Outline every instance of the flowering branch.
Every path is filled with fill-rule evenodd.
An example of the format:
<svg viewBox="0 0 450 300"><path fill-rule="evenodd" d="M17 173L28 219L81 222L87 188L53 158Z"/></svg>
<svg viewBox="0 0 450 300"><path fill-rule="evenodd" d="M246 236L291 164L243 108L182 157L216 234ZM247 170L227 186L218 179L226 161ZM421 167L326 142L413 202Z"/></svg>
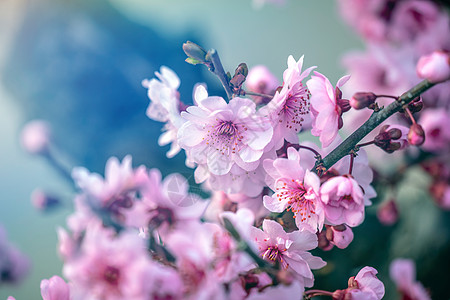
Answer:
<svg viewBox="0 0 450 300"><path fill-rule="evenodd" d="M362 125L337 147L333 151L323 158L322 162L317 162L313 170L317 172L320 170L327 170L342 158L350 153L354 149L358 142L389 117L395 113L400 111L402 107L408 104L423 93L435 85L428 80L424 80L400 96L397 100L386 107L374 112L366 122Z"/></svg>

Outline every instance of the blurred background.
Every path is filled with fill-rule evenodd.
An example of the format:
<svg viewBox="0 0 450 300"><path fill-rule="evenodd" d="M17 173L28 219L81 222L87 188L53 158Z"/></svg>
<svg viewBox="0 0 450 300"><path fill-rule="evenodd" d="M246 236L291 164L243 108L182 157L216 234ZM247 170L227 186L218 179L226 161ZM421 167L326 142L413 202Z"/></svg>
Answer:
<svg viewBox="0 0 450 300"><path fill-rule="evenodd" d="M182 153L170 160L165 157L168 147L158 147L157 141L162 125L146 118L145 111L148 104L147 91L140 85L143 79L152 78L161 65L167 65L181 77L181 101L192 103L192 88L196 82L207 82L211 94L223 94L218 80L203 67L186 64L181 45L189 39L207 48L217 49L226 70L233 72L239 63L246 62L249 67L263 63L281 80L288 56L292 54L297 59L304 54L306 66L316 65L334 84L344 71L340 65L340 57L350 49L363 48L362 43L340 19L334 0L313 0L291 1L284 7L268 5L259 10L254 9L250 0L211 1L205 0L0 0L0 202L0 222L8 232L9 240L30 257L32 265L30 273L20 285L0 285L0 300L12 295L18 299L41 299L39 286L41 279L61 274L62 264L56 252L57 239L56 226L65 226L65 218L72 210L73 187L42 158L29 156L20 146L19 133L25 123L33 119L44 119L50 123L58 156L67 168L82 165L92 171L103 173L105 162L111 156L122 157L131 153L135 167L140 164L161 169L163 174L179 172L190 178L193 171L184 167L184 157ZM355 274L358 266L371 265L378 269L376 262L387 261L396 255L387 250L389 246L386 236L390 236L394 229L372 224L377 223L373 211L368 217L368 221L355 231L355 240L349 251L336 249L328 257L332 268L317 277L318 288L344 288L348 277ZM62 209L43 215L31 205L30 195L37 186L59 196L67 204ZM348 261L338 274L332 270L343 257ZM386 268L380 275L381 280L388 282ZM386 250L374 253L373 247ZM363 253L356 257L345 253Z"/></svg>

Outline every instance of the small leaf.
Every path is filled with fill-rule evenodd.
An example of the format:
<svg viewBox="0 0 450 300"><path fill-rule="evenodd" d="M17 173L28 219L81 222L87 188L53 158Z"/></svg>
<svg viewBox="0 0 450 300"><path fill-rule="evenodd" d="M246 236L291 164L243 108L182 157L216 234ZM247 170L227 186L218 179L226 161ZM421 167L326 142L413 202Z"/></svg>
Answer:
<svg viewBox="0 0 450 300"><path fill-rule="evenodd" d="M202 62L196 59L189 57L185 59L186 62L193 65L201 64Z"/></svg>

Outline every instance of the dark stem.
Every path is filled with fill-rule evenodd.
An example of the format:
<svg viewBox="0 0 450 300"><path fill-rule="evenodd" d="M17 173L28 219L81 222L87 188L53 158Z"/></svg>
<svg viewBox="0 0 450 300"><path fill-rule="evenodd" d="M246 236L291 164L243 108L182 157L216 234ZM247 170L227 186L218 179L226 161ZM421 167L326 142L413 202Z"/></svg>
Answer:
<svg viewBox="0 0 450 300"><path fill-rule="evenodd" d="M372 141L364 143L358 144L355 146L358 148L364 147L370 145L374 144L375 142L373 139Z"/></svg>
<svg viewBox="0 0 450 300"><path fill-rule="evenodd" d="M312 148L306 146L300 145L291 145L288 147L292 147L296 149L297 150L302 149L306 149L314 153L317 158L318 156L318 159L321 159L321 154L319 152Z"/></svg>
<svg viewBox="0 0 450 300"><path fill-rule="evenodd" d="M374 129L389 117L400 110L404 106L424 92L434 86L434 83L429 82L428 80L424 80L400 96L398 100L392 103L388 106L372 113L369 119L355 131L345 140L322 160L322 162L317 161L313 171L317 173L321 169L328 169L345 156L349 154L351 150L353 150L357 144L361 140Z"/></svg>
<svg viewBox="0 0 450 300"><path fill-rule="evenodd" d="M50 152L50 150L44 153L43 152L43 156L56 171L73 187L74 187L74 181L71 175L71 173L60 161L56 159L54 154Z"/></svg>
<svg viewBox="0 0 450 300"><path fill-rule="evenodd" d="M273 95L271 95L259 93L248 91L244 91L245 95L249 95L262 97L272 99L273 97Z"/></svg>
<svg viewBox="0 0 450 300"><path fill-rule="evenodd" d="M405 107L404 109L412 123L415 124L416 124L415 118L413 116L411 112L408 107Z"/></svg>
<svg viewBox="0 0 450 300"><path fill-rule="evenodd" d="M400 98L399 97L390 95L376 95L377 98L382 98L380 97L385 98L391 98L396 100Z"/></svg>
<svg viewBox="0 0 450 300"><path fill-rule="evenodd" d="M218 52L214 49L212 49L208 51L208 53L213 67L211 71L218 77L222 84L226 92L229 101L230 100L232 99L233 95L232 91L229 85L228 78L225 72L222 64L219 57Z"/></svg>
<svg viewBox="0 0 450 300"><path fill-rule="evenodd" d="M350 159L349 174L351 175L352 173L354 161L355 155L354 151L352 151L350 155Z"/></svg>

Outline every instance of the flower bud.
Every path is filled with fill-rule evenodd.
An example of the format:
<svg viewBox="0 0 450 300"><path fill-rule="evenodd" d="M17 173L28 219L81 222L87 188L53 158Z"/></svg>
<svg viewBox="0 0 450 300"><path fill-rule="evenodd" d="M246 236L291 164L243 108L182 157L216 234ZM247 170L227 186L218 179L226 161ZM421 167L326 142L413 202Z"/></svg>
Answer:
<svg viewBox="0 0 450 300"><path fill-rule="evenodd" d="M350 100L350 106L357 110L362 109L368 107L372 104L374 103L377 98L377 97L374 93L370 92L359 92L354 94Z"/></svg>
<svg viewBox="0 0 450 300"><path fill-rule="evenodd" d="M351 242L352 241L354 236L352 231L349 227L344 224L340 224L342 225L332 226L327 226L326 235L327 239L331 242L330 243L341 249L345 249Z"/></svg>
<svg viewBox="0 0 450 300"><path fill-rule="evenodd" d="M422 128L419 124L412 124L409 131L407 136L408 140L408 142L412 145L419 146L423 144L425 140L425 134Z"/></svg>
<svg viewBox="0 0 450 300"><path fill-rule="evenodd" d="M61 202L55 197L51 196L47 194L43 191L39 189L36 189L32 192L31 197L31 201L33 206L37 209L41 211L47 211L58 206Z"/></svg>
<svg viewBox="0 0 450 300"><path fill-rule="evenodd" d="M388 225L386 226L392 225L397 222L398 218L398 211L397 206L393 198L389 200L384 202L378 207L377 212L377 216L379 220L383 225Z"/></svg>
<svg viewBox="0 0 450 300"><path fill-rule="evenodd" d="M41 293L43 300L70 300L70 290L69 286L60 276L54 276L49 279L42 280L40 285Z"/></svg>
<svg viewBox="0 0 450 300"><path fill-rule="evenodd" d="M193 42L187 41L187 42L183 44L183 50L188 57L194 60L198 63L204 63L207 61L206 57L207 53L203 48Z"/></svg>
<svg viewBox="0 0 450 300"><path fill-rule="evenodd" d="M31 154L43 154L47 152L49 147L51 138L51 134L50 127L47 122L40 120L31 121L25 125L21 133L21 143L24 149Z"/></svg>
<svg viewBox="0 0 450 300"><path fill-rule="evenodd" d="M448 52L439 51L435 51L429 55L422 56L419 60L416 68L417 74L420 78L427 79L433 83L438 83L443 82L450 79L450 57Z"/></svg>
<svg viewBox="0 0 450 300"><path fill-rule="evenodd" d="M334 246L335 245L331 244L326 235L326 231L322 231L317 233L318 241L318 247L323 250L326 251L327 251L331 250Z"/></svg>
<svg viewBox="0 0 450 300"><path fill-rule="evenodd" d="M258 65L251 68L248 73L247 77L246 82L247 89L253 92L265 94L274 94L276 89L280 84L276 76L274 76L266 66Z"/></svg>

